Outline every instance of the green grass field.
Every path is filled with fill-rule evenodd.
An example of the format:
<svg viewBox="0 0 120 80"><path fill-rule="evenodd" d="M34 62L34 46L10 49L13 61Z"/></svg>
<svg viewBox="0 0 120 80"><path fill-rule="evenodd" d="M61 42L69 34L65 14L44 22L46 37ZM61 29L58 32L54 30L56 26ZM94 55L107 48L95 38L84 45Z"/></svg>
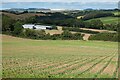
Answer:
<svg viewBox="0 0 120 80"><path fill-rule="evenodd" d="M116 17L103 17L101 18L96 18L94 19L99 19L105 24L111 24L118 23L118 18ZM95 20L93 19L89 19L91 20L86 20L88 21Z"/></svg>
<svg viewBox="0 0 120 80"><path fill-rule="evenodd" d="M18 38L5 35L3 35L2 50L3 50L2 54L2 58L3 64L2 62L3 67L3 71L2 74L3 78L116 78L118 74L117 69L118 69L117 64L117 51L118 49L117 44L119 43L115 42L110 42L96 41L92 41L68 40L35 40Z"/></svg>
<svg viewBox="0 0 120 80"><path fill-rule="evenodd" d="M119 15L120 13L120 12L116 11L114 11L112 12L116 15Z"/></svg>

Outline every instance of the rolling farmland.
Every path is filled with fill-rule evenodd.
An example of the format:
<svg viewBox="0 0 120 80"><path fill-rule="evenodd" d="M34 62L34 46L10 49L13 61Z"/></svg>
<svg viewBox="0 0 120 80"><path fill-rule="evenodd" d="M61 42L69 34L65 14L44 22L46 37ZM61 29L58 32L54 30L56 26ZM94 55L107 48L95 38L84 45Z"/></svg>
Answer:
<svg viewBox="0 0 120 80"><path fill-rule="evenodd" d="M2 61L3 69L2 74L3 78L117 78L118 76L118 71L117 73L118 66L117 62L118 58L117 50L118 50L117 42L110 42L96 41L92 41L72 40L35 40L18 38L5 35L3 35L2 50L3 50L2 55Z"/></svg>

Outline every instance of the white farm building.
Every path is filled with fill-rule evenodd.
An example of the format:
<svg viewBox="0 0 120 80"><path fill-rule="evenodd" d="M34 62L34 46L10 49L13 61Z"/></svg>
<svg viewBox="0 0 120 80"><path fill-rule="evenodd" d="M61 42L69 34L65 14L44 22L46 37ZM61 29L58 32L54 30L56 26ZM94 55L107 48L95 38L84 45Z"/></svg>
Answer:
<svg viewBox="0 0 120 80"><path fill-rule="evenodd" d="M25 24L21 26L23 26L23 28L27 28L32 29L41 30L52 29L52 26L39 25L29 24Z"/></svg>

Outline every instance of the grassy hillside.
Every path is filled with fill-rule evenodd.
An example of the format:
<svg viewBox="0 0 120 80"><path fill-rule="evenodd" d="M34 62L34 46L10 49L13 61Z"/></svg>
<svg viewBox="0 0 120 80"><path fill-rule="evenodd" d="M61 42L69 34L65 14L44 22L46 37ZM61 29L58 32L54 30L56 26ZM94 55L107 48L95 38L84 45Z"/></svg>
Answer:
<svg viewBox="0 0 120 80"><path fill-rule="evenodd" d="M18 38L5 35L3 35L3 43L2 41L3 48L2 57L3 65L3 70L2 74L3 78L28 78L47 78L54 77L63 78L61 77L68 78L76 77L81 78L83 77L90 78L96 77L101 78L110 78L117 77L118 73L116 72L117 68L117 44L116 42L112 42L92 41L83 41L75 40L77 41L71 40L46 40L34 40Z"/></svg>
<svg viewBox="0 0 120 80"><path fill-rule="evenodd" d="M103 17L101 18L96 18L94 19L99 19L105 24L111 24L118 23L118 18L116 17ZM88 21L95 20L93 19L89 19L91 20L86 20Z"/></svg>
<svg viewBox="0 0 120 80"><path fill-rule="evenodd" d="M114 15L119 15L120 13L120 12L116 11L113 11Z"/></svg>

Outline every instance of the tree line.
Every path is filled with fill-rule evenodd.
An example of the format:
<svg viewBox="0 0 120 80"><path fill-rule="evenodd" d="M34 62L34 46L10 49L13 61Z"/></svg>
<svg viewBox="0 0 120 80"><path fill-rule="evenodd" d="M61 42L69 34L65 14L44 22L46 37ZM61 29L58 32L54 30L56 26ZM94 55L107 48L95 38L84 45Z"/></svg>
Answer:
<svg viewBox="0 0 120 80"><path fill-rule="evenodd" d="M105 33L100 33L95 35L91 35L89 38L89 40L96 40L109 41L113 41L118 42L119 37L118 39L118 33L113 33L103 32ZM119 39L119 41L120 41L120 40Z"/></svg>

